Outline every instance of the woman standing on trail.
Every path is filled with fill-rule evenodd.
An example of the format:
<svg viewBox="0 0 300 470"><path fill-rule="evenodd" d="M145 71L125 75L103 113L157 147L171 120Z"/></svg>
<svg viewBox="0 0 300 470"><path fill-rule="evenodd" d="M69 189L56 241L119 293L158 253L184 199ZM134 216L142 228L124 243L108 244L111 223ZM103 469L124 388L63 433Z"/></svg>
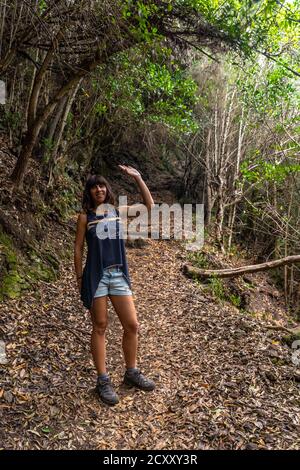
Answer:
<svg viewBox="0 0 300 470"><path fill-rule="evenodd" d="M106 358L105 335L107 324L107 298L109 297L123 327L123 338L122 345L126 367L124 378L124 383L148 391L155 389L155 383L143 375L137 367L137 338L138 324L136 311L132 296L131 286L126 257L124 238L120 236L122 232L122 223L120 215L127 213L128 206L115 207L115 197L107 180L103 176L93 175L87 179L83 195L83 212L78 215L74 255L74 260L78 286L84 306L90 310L93 328L91 338L91 350L98 376L96 389L102 401L110 405L115 405L120 401L114 390L106 370ZM123 165L118 165L121 170L135 180L142 194L144 205L134 205L134 207L141 211L147 207L148 211L155 205L151 194L140 173L132 167ZM86 239L88 250L86 264L82 272L82 264L84 239Z"/></svg>

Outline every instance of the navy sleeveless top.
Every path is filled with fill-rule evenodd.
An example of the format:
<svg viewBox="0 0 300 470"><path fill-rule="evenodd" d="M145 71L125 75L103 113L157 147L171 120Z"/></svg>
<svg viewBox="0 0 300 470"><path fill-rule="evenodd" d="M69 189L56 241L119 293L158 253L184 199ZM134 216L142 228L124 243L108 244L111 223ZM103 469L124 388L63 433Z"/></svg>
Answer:
<svg viewBox="0 0 300 470"><path fill-rule="evenodd" d="M131 282L128 270L124 238L122 237L123 231L122 222L120 218L118 209L114 208L109 210L106 215L96 215L91 209L87 213L87 225L85 237L88 249L86 263L83 272L81 291L81 299L84 305L87 309L91 308L94 296L99 283L103 276L103 272L104 268L113 265L119 265L126 280L131 288Z"/></svg>

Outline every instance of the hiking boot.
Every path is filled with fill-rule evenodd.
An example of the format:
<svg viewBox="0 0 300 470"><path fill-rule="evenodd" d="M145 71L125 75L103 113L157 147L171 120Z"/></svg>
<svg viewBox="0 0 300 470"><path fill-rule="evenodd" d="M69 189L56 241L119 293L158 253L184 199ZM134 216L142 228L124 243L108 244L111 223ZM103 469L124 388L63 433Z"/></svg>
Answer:
<svg viewBox="0 0 300 470"><path fill-rule="evenodd" d="M144 376L139 369L133 369L131 370L126 370L124 377L124 383L129 386L134 386L142 390L146 391L150 391L154 390L155 386L155 382L152 380Z"/></svg>
<svg viewBox="0 0 300 470"><path fill-rule="evenodd" d="M101 400L105 403L109 405L114 405L118 403L119 402L119 398L114 390L109 377L104 377L102 378L98 378L96 388L98 394Z"/></svg>

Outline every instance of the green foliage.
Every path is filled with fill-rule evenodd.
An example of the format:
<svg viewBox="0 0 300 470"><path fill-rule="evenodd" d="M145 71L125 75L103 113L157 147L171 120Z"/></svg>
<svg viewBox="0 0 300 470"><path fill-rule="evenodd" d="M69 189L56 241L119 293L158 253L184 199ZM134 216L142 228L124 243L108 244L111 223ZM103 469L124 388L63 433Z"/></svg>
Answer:
<svg viewBox="0 0 300 470"><path fill-rule="evenodd" d="M219 29L227 39L229 39L241 49L245 56L250 57L258 51L264 51L270 55L278 53L282 46L289 48L297 46L297 37L299 41L299 1L292 1L262 0L258 1L252 0L178 0L171 3L179 8L185 9L187 15L192 9L201 15L207 21Z"/></svg>
<svg viewBox="0 0 300 470"><path fill-rule="evenodd" d="M47 8L47 4L46 0L38 0L38 6L40 14L43 14L44 12Z"/></svg>
<svg viewBox="0 0 300 470"><path fill-rule="evenodd" d="M211 276L211 278L209 280L212 292L214 296L218 299L222 301L225 301L226 299L226 294L224 286L222 280L214 276Z"/></svg>
<svg viewBox="0 0 300 470"><path fill-rule="evenodd" d="M297 37L299 40L299 2L278 2L274 0L247 1L231 0L163 0L159 2L155 0L119 0L121 25L121 31L125 32L133 43L132 47L125 52L114 54L109 63L98 67L98 73L93 80L93 89L99 93L99 98L93 109L97 117L111 121L113 116L120 115L124 124L133 120L142 125L147 122L160 123L168 127L172 132L191 133L198 129L193 114L193 107L200 99L202 104L207 97L197 97L196 85L182 69L181 63L175 61L171 47L174 27L193 32L200 21L216 37L253 61L252 65L246 64L246 74L240 80L240 86L243 99L253 106L263 114L279 112L278 104L283 98L287 99L295 94L295 86L292 82L293 73L288 69L297 67ZM257 86L257 78L262 65L256 61L259 50L277 62L265 75L265 79ZM78 129L76 137L82 138L82 131ZM233 61L238 62L236 54L230 57Z"/></svg>
<svg viewBox="0 0 300 470"><path fill-rule="evenodd" d="M13 131L17 131L20 126L22 121L22 116L20 115L22 114L17 111L13 111L5 110L3 118L3 121L4 127Z"/></svg>
<svg viewBox="0 0 300 470"><path fill-rule="evenodd" d="M155 2L146 2L138 0L125 0L125 5L122 10L122 15L124 20L130 20L130 25L129 29L132 35L138 42L142 41L146 43L150 43L159 37L158 31L156 27L152 24L151 17L156 15L160 16L158 4L157 6Z"/></svg>
<svg viewBox="0 0 300 470"><path fill-rule="evenodd" d="M217 31L220 38L242 52L247 57L253 57L259 50L275 58L275 60L282 48L286 51L297 48L299 37L299 0L278 2L277 0L189 0L166 0L159 2L152 0L125 0L122 4L122 13L124 21L128 23L128 28L137 41L150 42L158 36L164 34L161 25L168 21L170 17L179 19L184 30L185 26L191 27L201 21ZM294 61L297 67L296 57Z"/></svg>
<svg viewBox="0 0 300 470"><path fill-rule="evenodd" d="M52 152L54 148L55 144L54 140L46 137L45 137L41 139L41 143L44 150L43 153L43 159L42 164L44 168L46 168L51 158Z"/></svg>
<svg viewBox="0 0 300 470"><path fill-rule="evenodd" d="M14 299L19 297L23 291L33 287L38 279L48 282L56 280L59 270L59 263L56 257L51 253L45 251L41 254L32 248L28 251L26 256L18 252L15 247L12 238L0 229L0 259L1 263L0 288L0 302L6 298L10 298ZM30 266L27 257L27 255L30 260Z"/></svg>
<svg viewBox="0 0 300 470"><path fill-rule="evenodd" d="M23 289L28 288L29 285L24 278L20 275L18 267L18 258L17 253L14 247L12 239L5 233L0 229L0 259L2 264L1 268L0 287L0 300L3 300L5 297L14 298L18 297Z"/></svg>
<svg viewBox="0 0 300 470"><path fill-rule="evenodd" d="M263 118L266 116L275 118L279 117L282 110L282 103L295 107L299 107L300 99L299 86L294 75L286 70L282 64L268 64L262 62L259 64L252 65L248 63L246 71L236 82L242 95L242 99L249 108L254 110L256 114ZM282 129L283 123L280 124Z"/></svg>
<svg viewBox="0 0 300 470"><path fill-rule="evenodd" d="M193 108L197 100L196 92L197 84L181 70L178 64L169 63L170 50L166 48L158 48L157 44L155 63L148 52L143 58L144 51L136 50L119 54L113 58L109 68L99 67L98 71L99 81L93 79L93 89L104 91L101 101L97 102L94 111L98 116L113 114L117 112L129 119L133 119L141 123L145 122L160 123L168 127L171 131L189 133L198 129L193 116Z"/></svg>
<svg viewBox="0 0 300 470"><path fill-rule="evenodd" d="M299 173L300 171L300 164L276 163L272 163L265 161L261 158L256 159L255 169L251 167L251 163L248 159L241 163L241 173L243 178L247 181L252 183L253 182L276 181L278 183L283 182L289 175Z"/></svg>
<svg viewBox="0 0 300 470"><path fill-rule="evenodd" d="M201 251L198 251L194 252L188 253L187 257L190 262L195 266L202 269L208 269L209 267L208 262L205 256L205 254L200 252Z"/></svg>
<svg viewBox="0 0 300 470"><path fill-rule="evenodd" d="M62 221L66 220L73 215L78 209L78 186L72 177L67 174L67 172L60 169L58 176L54 194L51 201L51 207L55 209Z"/></svg>
<svg viewBox="0 0 300 470"><path fill-rule="evenodd" d="M208 288L216 299L220 300L221 302L228 301L237 308L241 308L242 301L241 297L236 292L232 292L232 289L224 283L222 279L217 277L217 275L213 274L205 281L201 281L196 274L191 276L201 290L205 289L204 283L208 282ZM204 252L197 251L199 252L194 252L188 253L187 257L188 261L198 268L203 269L209 269L209 264Z"/></svg>
<svg viewBox="0 0 300 470"><path fill-rule="evenodd" d="M263 112L272 113L279 98L286 98L295 92L295 88L290 79L297 68L297 46L299 38L299 1L279 2L275 0L248 1L228 0L167 0L159 2L149 0L139 1L127 0L123 3L122 15L131 33L138 42L153 47L164 38L164 28L160 27L169 20L170 13L173 18L180 18L181 29L193 29L200 19L214 30L219 38L241 52L246 57L257 61L257 53L261 52L276 62L276 66L268 72L265 78L266 83L256 89L255 80L247 84L248 90L257 108ZM154 61L141 63L139 81L131 103L131 110L136 115L142 115L149 110L149 100L152 106L148 117L151 122L163 122L173 129L189 132L195 128L189 112L190 106L186 101L190 102L191 98L190 94L193 84L186 79L178 93L173 87L179 87L175 69L170 78L168 66ZM128 76L127 87L133 91L133 87ZM261 63L252 66L259 70ZM245 83L244 77L240 83ZM146 94L147 102L143 99Z"/></svg>
<svg viewBox="0 0 300 470"><path fill-rule="evenodd" d="M0 253L4 255L5 255L6 263L9 267L14 267L17 261L17 256L13 246L13 243L10 237L0 228Z"/></svg>
<svg viewBox="0 0 300 470"><path fill-rule="evenodd" d="M241 305L241 297L239 295L235 294L230 294L229 296L229 300L235 307L239 308Z"/></svg>
<svg viewBox="0 0 300 470"><path fill-rule="evenodd" d="M96 103L95 107L94 109L97 116L101 116L106 114L105 113L108 111L108 107L104 104L100 103Z"/></svg>

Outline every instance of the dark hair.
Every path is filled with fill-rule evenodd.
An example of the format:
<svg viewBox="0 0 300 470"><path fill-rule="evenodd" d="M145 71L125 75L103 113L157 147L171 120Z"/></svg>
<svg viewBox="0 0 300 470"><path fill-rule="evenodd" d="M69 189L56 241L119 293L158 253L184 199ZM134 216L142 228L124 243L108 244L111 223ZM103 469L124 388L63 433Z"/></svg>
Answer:
<svg viewBox="0 0 300 470"><path fill-rule="evenodd" d="M90 189L97 184L104 184L107 190L106 197L103 203L108 203L115 206L115 196L109 183L103 176L99 175L90 175L87 179L85 185L84 192L83 190L82 207L86 212L95 208L90 192Z"/></svg>

